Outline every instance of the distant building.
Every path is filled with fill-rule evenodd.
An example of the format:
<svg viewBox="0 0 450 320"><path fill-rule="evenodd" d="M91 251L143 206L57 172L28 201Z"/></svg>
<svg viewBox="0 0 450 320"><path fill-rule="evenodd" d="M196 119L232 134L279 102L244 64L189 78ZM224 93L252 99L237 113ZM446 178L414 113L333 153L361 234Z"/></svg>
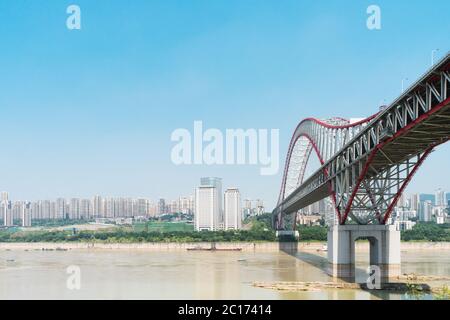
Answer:
<svg viewBox="0 0 450 320"><path fill-rule="evenodd" d="M429 200L425 200L427 201L421 202L421 209L419 215L419 219L420 221L427 222L432 221L432 214L433 206L431 201Z"/></svg>
<svg viewBox="0 0 450 320"><path fill-rule="evenodd" d="M405 196L402 194L401 194L397 201L396 206L396 207L403 208L406 206Z"/></svg>
<svg viewBox="0 0 450 320"><path fill-rule="evenodd" d="M222 191L222 180L221 178L213 177L204 177L200 179L200 185L203 186L211 186L215 188L216 188L218 196L218 207L219 213L218 220L219 218L218 224L223 225L224 218L223 215Z"/></svg>
<svg viewBox="0 0 450 320"><path fill-rule="evenodd" d="M57 198L59 199L56 199L56 219L67 219L66 203L65 199L61 198Z"/></svg>
<svg viewBox="0 0 450 320"><path fill-rule="evenodd" d="M94 218L100 218L104 217L104 209L103 200L101 196L97 195L93 197L92 202L92 214Z"/></svg>
<svg viewBox="0 0 450 320"><path fill-rule="evenodd" d="M22 207L22 212L21 217L22 223L22 227L31 227L32 223L31 202L25 202L23 206Z"/></svg>
<svg viewBox="0 0 450 320"><path fill-rule="evenodd" d="M417 218L417 211L413 210L409 210L402 208L396 208L396 210L395 212L398 219L398 220L402 221L405 220L409 220Z"/></svg>
<svg viewBox="0 0 450 320"><path fill-rule="evenodd" d="M79 213L79 218L82 219L86 219L84 220L90 219L91 215L91 201L88 199L82 199L80 200Z"/></svg>
<svg viewBox="0 0 450 320"><path fill-rule="evenodd" d="M397 226L397 230L403 231L410 230L413 228L416 223L416 222L411 221L407 220L398 220L394 222L394 225Z"/></svg>
<svg viewBox="0 0 450 320"><path fill-rule="evenodd" d="M194 210L194 197L192 196L188 196L190 197L180 197L178 203L179 201L178 207L179 205L180 212L186 214L193 214Z"/></svg>
<svg viewBox="0 0 450 320"><path fill-rule="evenodd" d="M256 209L255 207L256 211L255 214L257 215L261 215L265 213L265 210L264 205L262 200L258 199L256 201Z"/></svg>
<svg viewBox="0 0 450 320"><path fill-rule="evenodd" d="M1 203L1 209L3 217L4 226L6 227L10 227L14 225L13 223L13 219L12 206L11 202L6 200L3 200Z"/></svg>
<svg viewBox="0 0 450 320"><path fill-rule="evenodd" d="M80 199L78 198L72 198L70 201L69 219L79 219L80 217Z"/></svg>
<svg viewBox="0 0 450 320"><path fill-rule="evenodd" d="M201 186L196 189L195 206L194 222L196 231L200 231L207 230L212 231L219 230L220 211L219 208L219 199L220 197L217 188L210 186Z"/></svg>
<svg viewBox="0 0 450 320"><path fill-rule="evenodd" d="M412 194L410 200L410 208L411 210L415 210L417 212L419 211L420 199L420 198L419 194Z"/></svg>
<svg viewBox="0 0 450 320"><path fill-rule="evenodd" d="M9 201L9 193L5 191L2 191L0 194L0 201Z"/></svg>
<svg viewBox="0 0 450 320"><path fill-rule="evenodd" d="M435 198L435 205L439 207L445 207L446 205L446 197L445 192L441 189L440 188L436 191Z"/></svg>
<svg viewBox="0 0 450 320"><path fill-rule="evenodd" d="M244 220L251 216L252 216L252 207L251 200L247 199L245 199L244 202L244 204L242 212L242 219Z"/></svg>
<svg viewBox="0 0 450 320"><path fill-rule="evenodd" d="M170 208L169 213L179 213L180 211L179 205L179 201L175 200L172 200L170 205L169 208Z"/></svg>
<svg viewBox="0 0 450 320"><path fill-rule="evenodd" d="M113 218L115 217L115 213L114 208L115 210L114 202L115 202L113 198L106 198L104 204L104 212L105 218Z"/></svg>
<svg viewBox="0 0 450 320"><path fill-rule="evenodd" d="M236 188L229 188L225 191L224 198L224 227L226 231L232 229L236 230L241 229L242 225L241 206L241 198L239 190Z"/></svg>
<svg viewBox="0 0 450 320"><path fill-rule="evenodd" d="M322 216L319 214L308 215L302 214L297 214L297 220L298 224L307 226L311 226L320 225L320 220L322 220Z"/></svg>
<svg viewBox="0 0 450 320"><path fill-rule="evenodd" d="M134 216L146 216L149 212L149 201L146 199L137 199L136 202L136 204L134 212Z"/></svg>
<svg viewBox="0 0 450 320"><path fill-rule="evenodd" d="M159 198L158 205L158 215L162 215L167 213L167 208L166 204L165 199L161 198L160 200Z"/></svg>
<svg viewBox="0 0 450 320"><path fill-rule="evenodd" d="M434 221L438 224L443 224L445 223L446 215L446 208L442 206L437 206L433 208L433 213Z"/></svg>
<svg viewBox="0 0 450 320"><path fill-rule="evenodd" d="M432 205L435 205L436 201L435 196L434 194L420 194L420 202L430 201Z"/></svg>

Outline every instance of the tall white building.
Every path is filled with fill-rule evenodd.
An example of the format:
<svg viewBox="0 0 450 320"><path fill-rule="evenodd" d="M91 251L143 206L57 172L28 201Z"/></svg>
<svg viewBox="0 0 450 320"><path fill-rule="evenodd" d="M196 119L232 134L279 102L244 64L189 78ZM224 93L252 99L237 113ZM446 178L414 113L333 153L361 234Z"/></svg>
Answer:
<svg viewBox="0 0 450 320"><path fill-rule="evenodd" d="M241 204L241 199L239 190L236 188L229 188L225 191L224 198L224 227L226 231L232 229L236 230L241 229L242 225Z"/></svg>
<svg viewBox="0 0 450 320"><path fill-rule="evenodd" d="M0 201L9 201L9 193L5 191L2 191L0 195Z"/></svg>
<svg viewBox="0 0 450 320"><path fill-rule="evenodd" d="M104 217L103 204L103 200L101 196L97 195L93 197L92 202L92 213L94 218L102 218Z"/></svg>
<svg viewBox="0 0 450 320"><path fill-rule="evenodd" d="M245 199L244 202L244 207L242 211L242 219L244 220L248 217L252 215L252 205L251 200L247 199Z"/></svg>
<svg viewBox="0 0 450 320"><path fill-rule="evenodd" d="M80 199L78 198L72 198L70 201L69 219L79 219L80 217Z"/></svg>
<svg viewBox="0 0 450 320"><path fill-rule="evenodd" d="M82 219L89 219L91 216L91 201L87 199L82 199L80 200L79 213L79 218Z"/></svg>
<svg viewBox="0 0 450 320"><path fill-rule="evenodd" d="M219 201L220 196L216 187L210 186L201 186L196 189L195 206L194 222L196 231L201 231L206 230L213 231L220 229L219 222L220 218Z"/></svg>
<svg viewBox="0 0 450 320"><path fill-rule="evenodd" d="M202 177L200 181L201 186L211 186L215 188L216 188L218 195L218 207L219 212L218 216L219 222L218 222L222 227L223 225L224 218L223 216L222 189L222 180L221 178L213 177Z"/></svg>
<svg viewBox="0 0 450 320"><path fill-rule="evenodd" d="M141 217L147 216L147 215L149 212L149 201L146 199L137 199L135 203L134 215L137 216L143 216Z"/></svg>
<svg viewBox="0 0 450 320"><path fill-rule="evenodd" d="M443 206L437 206L433 208L433 213L434 219L437 224L444 224L445 222L446 212L446 208Z"/></svg>
<svg viewBox="0 0 450 320"><path fill-rule="evenodd" d="M445 192L440 188L436 191L435 198L436 203L435 203L437 207L445 207L446 205L446 199Z"/></svg>
<svg viewBox="0 0 450 320"><path fill-rule="evenodd" d="M259 199L257 199L256 202L256 215L261 215L265 213L265 210L263 201Z"/></svg>
<svg viewBox="0 0 450 320"><path fill-rule="evenodd" d="M114 202L115 202L113 198L107 198L105 201L105 205L104 209L105 217L108 218L114 218L115 216L114 206Z"/></svg>
<svg viewBox="0 0 450 320"><path fill-rule="evenodd" d="M432 221L433 207L432 202L428 200L422 203L420 212L419 216L419 220L422 221L427 222Z"/></svg>
<svg viewBox="0 0 450 320"><path fill-rule="evenodd" d="M12 205L13 216L13 220L15 221L21 219L21 216L22 208L24 204L22 201L15 201Z"/></svg>
<svg viewBox="0 0 450 320"><path fill-rule="evenodd" d="M420 208L419 209L420 203L420 195L418 194L412 194L410 200L410 209L418 212Z"/></svg>
<svg viewBox="0 0 450 320"><path fill-rule="evenodd" d="M31 203L29 202L25 202L22 207L22 211L21 215L22 225L24 227L31 227L32 216L31 207Z"/></svg>
<svg viewBox="0 0 450 320"><path fill-rule="evenodd" d="M3 216L4 226L9 227L13 226L13 218L12 205L10 201L7 201L5 200L1 202L1 207Z"/></svg>
<svg viewBox="0 0 450 320"><path fill-rule="evenodd" d="M401 194L397 201L396 206L396 207L400 208L404 208L406 206L406 202L405 199L406 201L404 194Z"/></svg>
<svg viewBox="0 0 450 320"><path fill-rule="evenodd" d="M66 203L65 199L61 198L57 198L59 199L56 199L56 219L66 219Z"/></svg>
<svg viewBox="0 0 450 320"><path fill-rule="evenodd" d="M43 219L49 219L51 218L50 209L50 201L48 200L44 200L40 201L40 210L42 218Z"/></svg>
<svg viewBox="0 0 450 320"><path fill-rule="evenodd" d="M180 197L179 200L179 205L178 205L181 212L181 213L188 214L192 214L194 210L193 205L194 201L192 196L190 197Z"/></svg>

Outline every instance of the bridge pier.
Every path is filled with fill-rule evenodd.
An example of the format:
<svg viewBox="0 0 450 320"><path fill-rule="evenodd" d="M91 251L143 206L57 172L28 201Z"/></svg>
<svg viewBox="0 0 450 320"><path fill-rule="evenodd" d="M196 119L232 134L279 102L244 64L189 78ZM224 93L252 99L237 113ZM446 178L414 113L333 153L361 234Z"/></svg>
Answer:
<svg viewBox="0 0 450 320"><path fill-rule="evenodd" d="M379 267L381 272L381 280L385 281L389 278L397 276L401 274L400 261L400 231L396 229L394 225L335 225L328 230L328 256L329 268L328 272L331 276L336 277L350 279L355 279L355 241L359 239L368 239L370 244L370 266L375 265Z"/></svg>

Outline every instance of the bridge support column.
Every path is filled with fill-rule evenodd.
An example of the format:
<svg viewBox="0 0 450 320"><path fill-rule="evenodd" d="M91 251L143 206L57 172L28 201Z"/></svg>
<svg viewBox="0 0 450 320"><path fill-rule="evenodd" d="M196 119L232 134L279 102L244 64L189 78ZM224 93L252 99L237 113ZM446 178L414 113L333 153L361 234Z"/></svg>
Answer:
<svg viewBox="0 0 450 320"><path fill-rule="evenodd" d="M380 277L384 282L389 278L400 275L400 231L396 229L394 225L337 225L330 228L328 232L328 251L329 273L331 276L351 279L355 279L355 242L359 239L368 239L370 244L370 266L375 265L379 267L381 272Z"/></svg>

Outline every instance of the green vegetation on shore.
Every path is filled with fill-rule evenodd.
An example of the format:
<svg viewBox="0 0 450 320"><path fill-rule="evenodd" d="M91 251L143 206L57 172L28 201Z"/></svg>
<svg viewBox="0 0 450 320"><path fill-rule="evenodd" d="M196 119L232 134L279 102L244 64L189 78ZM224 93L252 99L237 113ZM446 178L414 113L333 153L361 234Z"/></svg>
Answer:
<svg viewBox="0 0 450 320"><path fill-rule="evenodd" d="M115 229L78 231L73 229L59 230L42 230L32 231L13 229L0 230L0 242L97 242L114 243L153 242L232 242L277 241L274 230L271 225L271 214L268 213L257 217L250 218L244 222L246 230L233 231L195 232L192 223L179 222L153 221L136 223L131 227L119 227ZM450 241L450 224L438 225L434 223L418 223L410 230L401 232L402 241L422 241L443 242ZM327 241L327 227L322 225L318 226L304 226L298 225L299 237L299 242ZM62 221L41 221L40 226L49 227L64 225L73 225L85 223L87 221L66 220ZM293 241L293 239L279 239L279 241Z"/></svg>
<svg viewBox="0 0 450 320"><path fill-rule="evenodd" d="M297 229L299 233L299 241L327 241L327 227L323 226L302 226L298 225Z"/></svg>
<svg viewBox="0 0 450 320"><path fill-rule="evenodd" d="M442 242L446 242L450 241L450 224L443 224L439 225L435 223L431 222L426 223L422 222L415 225L412 230L402 231L401 237L403 241L423 241Z"/></svg>
<svg viewBox="0 0 450 320"><path fill-rule="evenodd" d="M194 230L194 225L182 222L142 222L133 224L133 231L140 232L146 231L147 232L178 232L176 231L193 232Z"/></svg>
<svg viewBox="0 0 450 320"><path fill-rule="evenodd" d="M439 225L433 222L422 222L417 224L410 230L400 232L402 241L419 241L442 242L450 242L450 224L443 224ZM299 241L327 241L327 227L323 226L302 226L298 225L297 228L300 237Z"/></svg>
<svg viewBox="0 0 450 320"><path fill-rule="evenodd" d="M4 232L0 232L0 242L95 242L118 243L160 242L230 242L234 241L238 242L257 241L275 241L275 234L271 231L261 232L252 230L246 231L228 231L204 232L184 231L162 232L136 232L120 229L115 231L82 231L77 233L73 233L69 231L52 231L18 232L12 233Z"/></svg>
<svg viewBox="0 0 450 320"><path fill-rule="evenodd" d="M0 242L94 242L117 243L167 242L233 242L276 241L275 233L270 226L270 220L265 215L254 219L250 222L248 230L230 231L219 231L211 232L207 231L199 232L194 231L192 224L167 222L154 222L138 223L131 227L122 227L112 230L81 231L71 230L48 230L28 231L24 230L12 232L5 230L0 231Z"/></svg>

